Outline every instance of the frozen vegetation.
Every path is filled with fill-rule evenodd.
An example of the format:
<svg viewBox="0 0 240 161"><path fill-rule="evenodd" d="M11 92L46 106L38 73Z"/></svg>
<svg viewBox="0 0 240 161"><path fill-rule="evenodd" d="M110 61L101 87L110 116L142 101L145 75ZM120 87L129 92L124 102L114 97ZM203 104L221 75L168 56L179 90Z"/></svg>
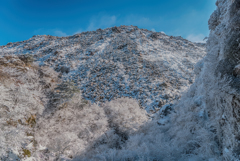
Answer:
<svg viewBox="0 0 240 161"><path fill-rule="evenodd" d="M119 27L93 32L83 33L66 38L58 38L46 36L36 36L24 42L9 44L1 49L0 66L0 144L0 154L1 160L56 160L77 161L81 160L104 161L182 161L203 161L235 161L240 160L240 138L239 131L240 112L239 108L240 104L239 86L240 76L240 41L240 0L216 0L217 8L209 19L209 27L211 31L207 43L207 55L195 65L194 71L184 63L184 54L191 53L187 58L192 66L204 54L204 45L189 42L181 38L171 37L152 32L138 29L134 27ZM155 107L153 101L162 100L163 91L173 94L177 93L181 96L180 101L173 97ZM109 93L117 95L108 101L105 90L115 82L129 88L122 92L119 87L111 88ZM157 97L152 90L145 88L144 84L150 86L158 81L167 84L155 89L161 96ZM156 47L156 52L151 52L142 39L136 39L140 32L144 33L149 46ZM74 40L84 35L85 41L81 41L83 48L81 52L75 54L76 51L80 51L78 43L74 49ZM135 89L143 89L144 97L128 94ZM185 46L181 44L177 50L173 40L180 43L185 41L193 46ZM126 46L117 46L114 37L119 41L126 40ZM196 75L194 83L188 88L189 80L194 80L194 75ZM179 90L175 85L179 81L183 81ZM121 33L127 33L131 36L121 38ZM98 39L93 35L99 35L99 41L90 41L89 39ZM105 80L109 80L110 76L114 80L100 85ZM145 80L137 82L136 76ZM180 95L183 89L188 89L184 94ZM141 103L145 99L149 100L147 104ZM167 63L168 70L162 70ZM51 43L55 45L49 50ZM166 40L167 44L160 46ZM40 61L35 64L34 59ZM70 42L64 46L64 42ZM28 48L35 44L34 48ZM161 76L156 75L159 71ZM105 34L110 32L115 34ZM134 73L135 69L139 71ZM172 84L170 80L174 80Z"/></svg>

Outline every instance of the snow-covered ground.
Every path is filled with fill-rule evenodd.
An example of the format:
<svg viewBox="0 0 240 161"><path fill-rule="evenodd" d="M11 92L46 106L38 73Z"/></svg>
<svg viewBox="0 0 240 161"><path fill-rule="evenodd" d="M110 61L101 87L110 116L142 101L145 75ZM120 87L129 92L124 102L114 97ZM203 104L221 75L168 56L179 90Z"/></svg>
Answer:
<svg viewBox="0 0 240 161"><path fill-rule="evenodd" d="M63 79L68 79L76 83L82 92L84 98L93 102L104 102L109 101L115 98L124 97L130 97L138 100L141 106L149 110L162 107L164 105L180 98L182 94L194 81L195 76L193 70L196 63L205 56L205 44L191 42L178 36L179 37L168 36L163 33L150 31L144 29L140 29L134 26L122 26L89 32L85 32L67 37L39 36L35 36L28 40L9 44L5 46L0 47L0 55L13 54L17 55L22 54L30 54L43 66L49 66L62 73Z"/></svg>

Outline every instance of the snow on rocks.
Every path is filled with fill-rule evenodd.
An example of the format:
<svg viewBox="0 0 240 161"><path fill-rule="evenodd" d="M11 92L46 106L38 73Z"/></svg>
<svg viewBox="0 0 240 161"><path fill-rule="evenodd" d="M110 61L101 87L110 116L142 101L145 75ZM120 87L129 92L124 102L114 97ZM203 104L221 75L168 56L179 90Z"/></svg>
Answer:
<svg viewBox="0 0 240 161"><path fill-rule="evenodd" d="M239 76L240 74L240 64L234 67L234 71L233 72L234 76Z"/></svg>
<svg viewBox="0 0 240 161"><path fill-rule="evenodd" d="M130 97L138 100L141 106L148 110L158 108L160 101L161 105L172 102L180 98L182 93L194 80L194 74L193 69L196 62L205 56L205 45L200 43L193 43L180 37L168 36L161 32L154 32L144 29L140 29L134 26L121 26L104 29L99 29L95 31L82 33L67 37L41 36L37 35L28 40L15 43L10 43L0 48L0 55L11 54L29 54L42 65L50 66L62 74L63 79L70 79L76 83L82 91L84 98L93 102L105 102L120 97Z"/></svg>

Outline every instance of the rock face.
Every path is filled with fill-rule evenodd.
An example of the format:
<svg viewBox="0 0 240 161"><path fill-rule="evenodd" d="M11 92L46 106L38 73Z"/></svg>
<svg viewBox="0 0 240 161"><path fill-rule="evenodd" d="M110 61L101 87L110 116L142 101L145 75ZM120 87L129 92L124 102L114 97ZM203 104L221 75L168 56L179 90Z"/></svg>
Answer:
<svg viewBox="0 0 240 161"><path fill-rule="evenodd" d="M215 28L212 28L209 38L207 47L208 53L205 59L205 61L202 74L198 77L205 77L212 74L211 82L204 82L205 89L210 91L210 83L217 80L222 86L218 88L219 93L217 95L213 96L210 95L210 98L206 100L206 104L209 111L210 110L218 111L215 115L219 122L216 128L216 132L218 136L219 144L219 149L224 159L240 160L240 155L239 148L240 150L239 138L240 124L239 122L240 118L239 114L240 105L239 107L240 93L239 65L240 53L240 32L239 28L240 22L240 0L218 0L216 4L217 6L217 24L213 23L209 23L210 29L214 24ZM213 102L213 98L218 101ZM212 70L206 71L207 68Z"/></svg>
<svg viewBox="0 0 240 161"><path fill-rule="evenodd" d="M211 31L207 43L207 54L204 59L197 63L195 70L197 76L194 83L182 100L176 104L175 108L178 112L175 122L183 122L194 125L193 127L184 129L186 135L189 130L194 136L192 140L196 140L197 146L194 150L198 151L198 158L201 158L199 154L202 154L203 158L214 158L217 160L240 160L240 151L239 153L240 145L239 143L240 119L239 111L240 95L239 63L240 53L240 32L239 28L240 16L240 0L217 0L216 4L217 8L209 19L209 27ZM207 152L202 148L207 145L212 148ZM207 135L209 140L206 140Z"/></svg>
<svg viewBox="0 0 240 161"><path fill-rule="evenodd" d="M168 36L164 34L150 31L132 26L122 26L89 32L85 32L67 37L39 36L35 36L28 40L15 43L9 43L8 45L0 47L0 55L13 54L17 55L27 53L33 56L35 60L40 62L40 65L50 66L62 74L63 79L69 79L75 82L81 90L84 98L93 102L105 102L120 97L130 97L138 100L141 106L148 109L148 110L161 107L163 105L177 100L181 97L181 93L188 88L193 81L195 76L193 70L195 63L204 57L205 53L205 44L197 43L193 43L180 37Z"/></svg>

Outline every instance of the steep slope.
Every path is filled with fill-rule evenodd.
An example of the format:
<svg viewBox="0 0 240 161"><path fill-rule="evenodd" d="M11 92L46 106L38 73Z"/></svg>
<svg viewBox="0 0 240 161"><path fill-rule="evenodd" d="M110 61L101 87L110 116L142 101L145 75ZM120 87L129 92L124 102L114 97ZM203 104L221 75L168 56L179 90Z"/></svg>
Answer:
<svg viewBox="0 0 240 161"><path fill-rule="evenodd" d="M9 55L0 57L0 141L0 161L37 160L68 160L95 147L104 145L105 149L112 148L120 148L122 143L126 142L128 136L133 133L148 120L145 109L140 109L137 101L132 99L123 98L112 101L105 104L101 107L95 104L92 105L87 101L81 98L81 92L70 82L65 82L60 80L57 73L50 68L46 67L40 67L32 62L33 60L31 55Z"/></svg>
<svg viewBox="0 0 240 161"><path fill-rule="evenodd" d="M166 103L170 103L180 98L183 91L186 90L193 81L195 76L193 70L194 64L205 56L205 44L197 43L193 43L180 37L167 36L163 33L154 32L132 26L121 26L89 32L85 32L67 37L39 36L35 36L28 40L15 43L10 43L5 46L0 47L0 55L13 54L31 54L40 64L49 66L62 73L63 80L69 79L75 82L81 90L84 98L93 102L102 102L109 101L115 98L122 97L130 97L138 100L141 106L148 110L161 107Z"/></svg>
<svg viewBox="0 0 240 161"><path fill-rule="evenodd" d="M240 98L239 91L239 85L240 81L239 77L240 37L239 25L240 23L240 0L217 0L216 2L217 8L211 16L209 20L209 27L211 31L207 43L207 54L205 58L196 65L195 69L197 76L194 83L188 92L181 101L177 103L175 109L179 111L175 120L175 122L181 123L188 123L187 127L181 128L182 132L185 131L185 136L188 135L192 137L191 142L195 144L193 149L199 158L216 158L216 160L240 160L240 154L239 133L240 127L239 102Z"/></svg>
<svg viewBox="0 0 240 161"><path fill-rule="evenodd" d="M239 119L239 85L240 81L239 77L239 73L240 41L239 43L240 35L239 27L240 21L240 0L219 0L216 2L217 8L211 16L209 22L209 27L211 31L207 45L207 51L208 53L202 62L199 62L199 74L194 85L192 86L193 98L200 97L202 98L202 104L198 109L204 111L209 123L208 127L215 135L215 144L218 145L219 153L223 160L240 160L239 150L240 146L239 141L239 132L240 128Z"/></svg>
<svg viewBox="0 0 240 161"><path fill-rule="evenodd" d="M217 8L211 16L209 20L209 27L211 31L207 43L207 53L206 57L197 63L194 70L196 75L195 81L188 91L182 96L181 100L171 106L165 106L155 114L153 120L147 123L139 129L134 135L130 135L127 141L123 144L121 149L100 151L100 148L93 149L94 152L80 155L77 159L82 159L85 155L93 160L97 160L97 157L103 159L110 159L113 155L115 160L167 160L165 161L174 160L206 160L217 161L221 160L226 161L240 161L240 141L239 137L240 127L240 114L239 110L240 104L239 85L240 81L239 77L240 37L240 32L239 28L240 22L240 0L216 0Z"/></svg>

